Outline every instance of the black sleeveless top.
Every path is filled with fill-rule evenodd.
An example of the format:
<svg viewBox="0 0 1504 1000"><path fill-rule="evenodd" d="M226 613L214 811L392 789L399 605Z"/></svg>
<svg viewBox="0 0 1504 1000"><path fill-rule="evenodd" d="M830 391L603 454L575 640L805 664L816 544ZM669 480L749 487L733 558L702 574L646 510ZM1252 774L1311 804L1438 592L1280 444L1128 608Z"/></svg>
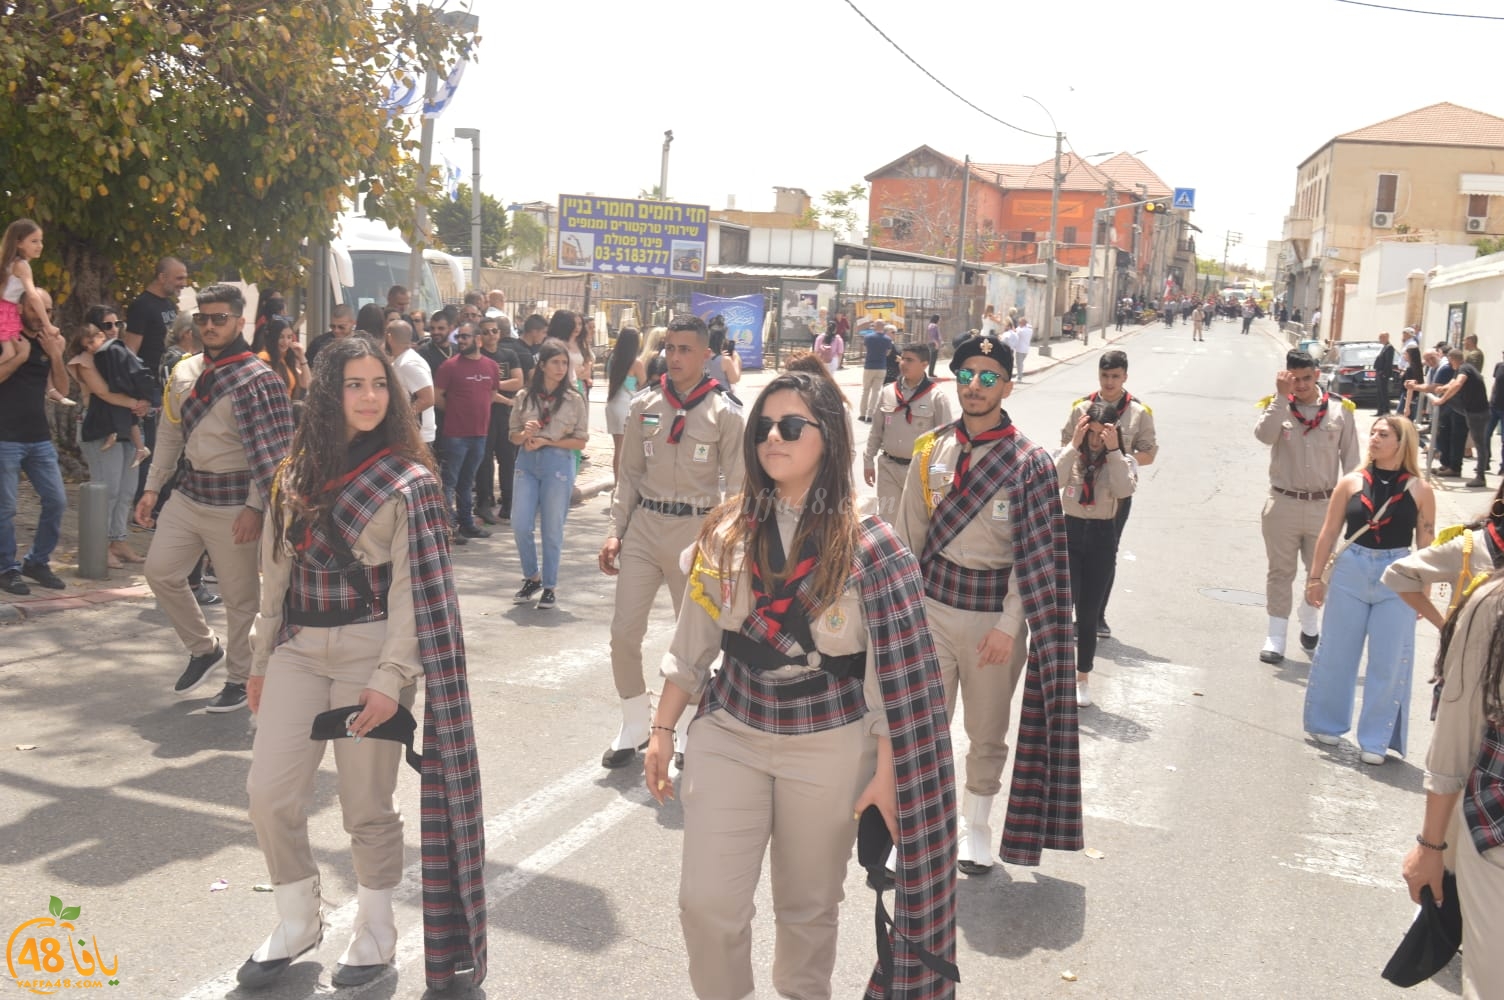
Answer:
<svg viewBox="0 0 1504 1000"><path fill-rule="evenodd" d="M1404 491L1412 477L1401 470L1381 470L1371 464L1360 472L1363 482L1363 488L1347 501L1345 513L1345 535L1350 536L1371 519L1391 496L1396 497L1384 512L1383 517L1354 541L1354 545L1375 549L1409 548L1413 543L1418 511L1413 494Z"/></svg>

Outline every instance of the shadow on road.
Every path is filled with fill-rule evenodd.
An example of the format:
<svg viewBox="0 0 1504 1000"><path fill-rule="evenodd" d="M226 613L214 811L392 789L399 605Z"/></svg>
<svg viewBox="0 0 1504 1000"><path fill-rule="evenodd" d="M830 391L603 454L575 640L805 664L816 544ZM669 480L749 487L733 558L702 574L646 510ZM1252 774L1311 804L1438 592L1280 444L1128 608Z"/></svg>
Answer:
<svg viewBox="0 0 1504 1000"><path fill-rule="evenodd" d="M969 948L986 955L1004 958L1022 958L1035 951L1061 952L1080 941L1084 933L1086 894L1083 886L1037 873L1029 880L1012 879L1002 865L995 865L991 874L980 878L961 878L958 885L957 924Z"/></svg>

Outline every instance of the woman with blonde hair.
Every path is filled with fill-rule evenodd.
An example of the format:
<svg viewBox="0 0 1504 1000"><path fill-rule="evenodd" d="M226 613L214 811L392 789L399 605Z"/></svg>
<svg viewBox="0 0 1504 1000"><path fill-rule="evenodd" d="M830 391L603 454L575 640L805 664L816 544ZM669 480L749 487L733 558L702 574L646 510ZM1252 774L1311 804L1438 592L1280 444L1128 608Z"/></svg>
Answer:
<svg viewBox="0 0 1504 1000"><path fill-rule="evenodd" d="M1306 583L1305 600L1324 610L1321 636L1311 666L1304 704L1304 729L1323 745L1336 746L1351 726L1359 664L1366 643L1368 651L1363 700L1357 731L1360 759L1371 766L1384 764L1389 748L1405 755L1413 662L1415 617L1401 597L1381 582L1390 564L1431 543L1435 532L1435 500L1432 488L1419 476L1418 437L1412 422L1400 415L1379 416L1371 425L1366 466L1342 478L1332 494L1310 566L1328 569Z"/></svg>

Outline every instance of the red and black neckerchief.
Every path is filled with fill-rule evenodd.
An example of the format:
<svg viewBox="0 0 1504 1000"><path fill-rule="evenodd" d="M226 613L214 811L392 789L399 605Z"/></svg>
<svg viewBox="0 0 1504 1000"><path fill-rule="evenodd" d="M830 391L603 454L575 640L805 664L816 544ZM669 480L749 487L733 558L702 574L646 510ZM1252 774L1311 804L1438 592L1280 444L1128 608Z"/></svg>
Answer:
<svg viewBox="0 0 1504 1000"><path fill-rule="evenodd" d="M391 446L383 442L381 436L376 434L362 434L350 443L350 449L345 454L345 472L324 483L323 496L331 498L338 496L343 489L365 474L366 470L392 453ZM298 552L306 552L313 544L313 525L299 516L288 527L288 537L293 539L292 548ZM330 533L339 530L331 526Z"/></svg>
<svg viewBox="0 0 1504 1000"><path fill-rule="evenodd" d="M1081 506L1086 507L1095 506L1095 479L1105 465L1109 451L1104 448L1095 452L1084 450L1080 452L1080 460L1083 465L1083 481L1078 501Z"/></svg>
<svg viewBox="0 0 1504 1000"><path fill-rule="evenodd" d="M539 414L538 419L540 429L547 428L552 419L562 407L565 395L569 388L567 380L561 380L557 387L550 393L540 394L534 398Z"/></svg>
<svg viewBox="0 0 1504 1000"><path fill-rule="evenodd" d="M769 587L758 559L751 559L751 583L754 605L751 614L763 620L769 640L784 628L787 614L796 600L799 587L812 573L819 559L813 537L808 535L798 554L798 561L788 573ZM775 576L783 572L787 563L776 516L769 516L763 529L770 533L767 539L767 555L769 567Z"/></svg>
<svg viewBox="0 0 1504 1000"><path fill-rule="evenodd" d="M1394 515L1390 513L1378 520L1374 519L1377 507L1374 502L1373 491L1375 479L1372 473L1374 466L1370 465L1362 470L1361 474L1366 486L1359 494L1359 500L1368 512L1368 525L1375 543L1382 543L1382 528L1393 520ZM1400 471L1393 483L1384 483L1389 492L1385 502L1391 510L1395 504L1388 501L1391 496L1395 502L1402 500L1410 474Z"/></svg>
<svg viewBox="0 0 1504 1000"><path fill-rule="evenodd" d="M1131 394L1125 389L1120 400L1115 405L1116 414L1118 418L1117 423L1121 424L1123 415L1127 412L1129 406L1132 401ZM1088 403L1095 402L1101 399L1100 392L1093 392L1087 398Z"/></svg>
<svg viewBox="0 0 1504 1000"><path fill-rule="evenodd" d="M918 401L933 390L935 384L925 375L908 398L904 397L902 389L902 379L894 383L896 410L902 410L905 414L906 422L912 424L913 420L912 405Z"/></svg>
<svg viewBox="0 0 1504 1000"><path fill-rule="evenodd" d="M1298 422L1304 426L1303 434L1307 435L1313 430L1317 429L1324 420L1328 411L1330 395L1327 393L1323 393L1320 400L1318 410L1314 417L1308 420L1302 416L1297 408L1297 403L1294 395L1288 396L1288 403L1290 411Z"/></svg>
<svg viewBox="0 0 1504 1000"><path fill-rule="evenodd" d="M666 400L677 411L668 434L667 443L674 444L679 443L686 425L686 413L699 404L718 388L719 382L715 379L705 375L697 386L684 399L680 398L667 374L661 378L661 387Z"/></svg>
<svg viewBox="0 0 1504 1000"><path fill-rule="evenodd" d="M957 439L961 446L961 456L958 462L953 481L953 490L959 494L965 494L967 490L966 478L971 465L972 453L975 447L1012 437L1017 433L1007 413L1003 412L999 423L990 429L973 436L969 435L966 429L964 419L958 420L954 426Z"/></svg>
<svg viewBox="0 0 1504 1000"><path fill-rule="evenodd" d="M238 336L216 357L211 357L205 352L205 365L191 392L191 398L204 403L212 403L212 392L218 371L256 357L242 336Z"/></svg>

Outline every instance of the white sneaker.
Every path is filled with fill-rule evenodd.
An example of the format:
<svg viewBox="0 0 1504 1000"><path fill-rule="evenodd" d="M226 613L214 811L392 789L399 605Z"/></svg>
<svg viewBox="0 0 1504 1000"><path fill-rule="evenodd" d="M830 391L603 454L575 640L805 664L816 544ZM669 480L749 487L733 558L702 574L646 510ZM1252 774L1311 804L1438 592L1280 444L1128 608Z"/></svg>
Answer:
<svg viewBox="0 0 1504 1000"><path fill-rule="evenodd" d="M1327 746L1336 746L1340 745L1342 741L1339 736L1324 734L1311 734L1320 744Z"/></svg>
<svg viewBox="0 0 1504 1000"><path fill-rule="evenodd" d="M1077 688L1077 703L1079 708L1091 707L1094 703L1090 692L1089 681L1085 679L1078 679Z"/></svg>
<svg viewBox="0 0 1504 1000"><path fill-rule="evenodd" d="M1360 752L1360 759L1364 764L1377 766L1386 763L1387 755L1365 751Z"/></svg>

